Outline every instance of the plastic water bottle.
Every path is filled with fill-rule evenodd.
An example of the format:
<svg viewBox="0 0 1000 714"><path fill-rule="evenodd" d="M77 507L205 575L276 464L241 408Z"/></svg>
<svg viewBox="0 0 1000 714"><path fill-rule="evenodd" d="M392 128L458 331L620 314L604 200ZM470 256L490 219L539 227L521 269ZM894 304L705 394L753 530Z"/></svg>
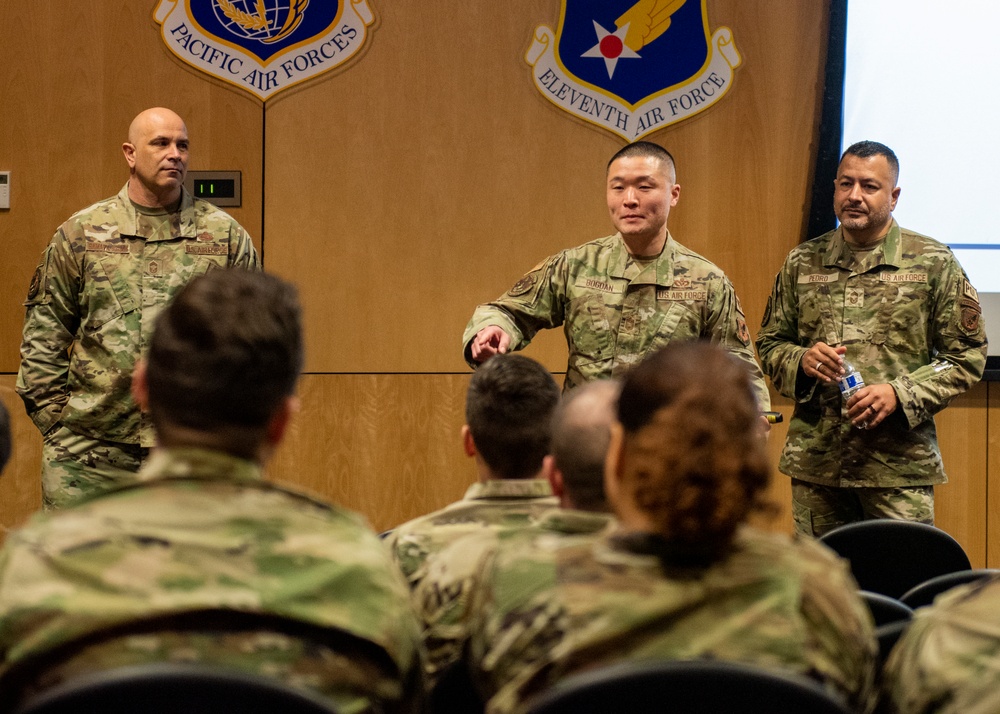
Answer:
<svg viewBox="0 0 1000 714"><path fill-rule="evenodd" d="M862 375L850 362L844 360L843 367L845 374L839 379L839 388L841 392L844 403L856 392L865 385Z"/></svg>
<svg viewBox="0 0 1000 714"><path fill-rule="evenodd" d="M840 379L838 383L842 396L842 411L845 419L847 412L847 402L853 394L865 385L862 375L851 363L845 360L843 366L845 373Z"/></svg>

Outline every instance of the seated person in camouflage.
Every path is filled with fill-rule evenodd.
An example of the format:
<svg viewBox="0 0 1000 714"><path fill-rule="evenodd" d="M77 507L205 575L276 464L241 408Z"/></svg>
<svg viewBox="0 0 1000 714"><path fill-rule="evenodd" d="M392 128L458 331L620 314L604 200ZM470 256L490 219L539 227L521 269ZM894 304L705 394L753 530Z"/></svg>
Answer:
<svg viewBox="0 0 1000 714"><path fill-rule="evenodd" d="M871 619L845 563L817 542L761 532L746 525L748 517L763 504L770 477L764 433L746 367L715 346L702 342L670 344L624 377L608 454L605 487L619 525L594 537L556 539L536 533L505 540L476 579L478 586L472 594L468 663L491 713L516 711L530 698L570 674L624 660L705 658L743 662L816 678L858 712L872 709L876 648Z"/></svg>
<svg viewBox="0 0 1000 714"><path fill-rule="evenodd" d="M992 578L957 587L937 597L931 606L917 609L913 620L892 651L884 669L882 711L900 714L991 714L1000 711L1000 687L997 682L1000 671L1000 578Z"/></svg>
<svg viewBox="0 0 1000 714"><path fill-rule="evenodd" d="M272 276L240 270L215 270L190 282L158 319L147 360L134 376L135 399L152 414L159 442L135 483L116 486L61 510L38 514L25 528L9 535L0 556L0 699L43 690L75 676L121 666L160 661L195 661L273 676L322 696L344 712L418 710L423 688L418 626L408 607L407 590L375 534L356 515L262 480L262 466L281 440L296 406L294 390L303 361L300 313L294 287Z"/></svg>
<svg viewBox="0 0 1000 714"><path fill-rule="evenodd" d="M594 532L606 526L610 519L611 509L604 490L604 465L621 384L618 379L604 379L588 383L564 395L553 417L552 426L551 457L552 465L549 477L554 492L560 501L560 508L551 512L554 517L564 519L562 526L552 522L553 529L574 533Z"/></svg>
<svg viewBox="0 0 1000 714"><path fill-rule="evenodd" d="M386 538L393 557L413 588L423 576L427 560L454 540L480 530L525 526L557 503L546 476L552 414L559 401L559 388L548 371L537 362L521 355L507 355L472 374L466 398L466 423L461 430L465 454L475 459L478 479L468 490L463 499L440 510L400 525Z"/></svg>
<svg viewBox="0 0 1000 714"><path fill-rule="evenodd" d="M753 351L750 334L734 287L720 268L677 242L667 229L668 215L681 196L673 156L657 144L641 141L623 147L610 159L606 174L607 205L616 234L563 251L542 261L497 300L477 307L463 334L464 357L473 368L499 353L523 349L540 329L563 327L569 352L564 388L569 389L591 380L618 376L669 342L705 338L718 342L744 362L750 372L761 409L769 409L769 393Z"/></svg>
<svg viewBox="0 0 1000 714"><path fill-rule="evenodd" d="M608 526L612 519L603 484L604 466L620 383L616 380L601 380L588 383L564 395L553 417L551 466L547 472L560 505L545 512L527 529L558 536L585 536L595 534ZM468 636L468 597L481 563L505 538L526 531L525 526L470 534L457 540L436 554L413 593L413 602L424 627L424 638L428 653L428 675L432 687L446 669L457 663Z"/></svg>

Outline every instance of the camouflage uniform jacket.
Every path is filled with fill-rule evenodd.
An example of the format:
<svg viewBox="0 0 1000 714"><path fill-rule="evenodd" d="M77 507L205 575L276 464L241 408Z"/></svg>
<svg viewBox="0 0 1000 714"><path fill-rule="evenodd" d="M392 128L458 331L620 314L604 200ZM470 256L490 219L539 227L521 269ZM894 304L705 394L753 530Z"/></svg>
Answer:
<svg viewBox="0 0 1000 714"><path fill-rule="evenodd" d="M155 440L151 423L137 408L130 394L131 375L136 361L147 348L157 315L179 289L193 277L216 267L239 266L250 269L260 269L257 253L247 232L224 211L183 191L179 211L172 215L169 235L158 233L128 199L127 184L117 195L78 212L59 228L47 247L29 289L17 386L28 413L43 434L58 422L78 434L101 440L154 446Z"/></svg>
<svg viewBox="0 0 1000 714"><path fill-rule="evenodd" d="M763 366L778 392L796 401L779 467L783 473L801 480L834 487L892 487L926 485L946 482L932 416L980 379L986 363L986 337L976 292L949 248L930 238L902 229L894 221L884 241L866 255L855 256L838 229L792 249L776 279L756 342ZM873 430L854 429L842 413L842 400L837 384L823 384L806 377L799 367L803 353L818 341L847 347L846 358L860 371L866 384L889 383L898 397L898 410Z"/></svg>
<svg viewBox="0 0 1000 714"><path fill-rule="evenodd" d="M939 596L931 607L920 608L889 656L883 678L883 697L888 711L910 714L994 714L1000 710L1000 687L997 682L1000 671L1000 626L997 615L1000 610L1000 579L992 578L950 590Z"/></svg>
<svg viewBox="0 0 1000 714"><path fill-rule="evenodd" d="M471 604L469 665L487 701L488 713L521 711L526 700L572 673L625 660L704 658L743 662L814 677L860 712L873 707L876 646L871 617L844 562L818 542L762 533L746 528L739 533L729 554L711 566L682 565L661 539L646 534L605 532L596 538L553 538L538 534L505 542L487 562Z"/></svg>
<svg viewBox="0 0 1000 714"><path fill-rule="evenodd" d="M593 537L614 522L611 514L557 508L544 512L537 521L527 527L478 532L460 538L439 552L428 565L425 575L413 591L412 602L424 629L424 643L428 654L427 665L428 680L433 684L446 668L458 662L469 636L469 604L471 596L477 587L477 576L481 573L484 560L509 538L518 538L527 531L541 535L546 534L554 538Z"/></svg>
<svg viewBox="0 0 1000 714"><path fill-rule="evenodd" d="M660 256L646 264L632 259L619 233L559 253L543 261L494 302L478 306L463 335L466 361L474 368L469 345L478 332L489 325L499 325L511 338L510 350L525 347L540 329L563 326L569 352L565 389L593 380L618 376L672 340L709 338L723 345L750 368L761 409L769 409L769 393L754 355L742 309L731 282L717 266L668 237Z"/></svg>
<svg viewBox="0 0 1000 714"><path fill-rule="evenodd" d="M463 499L440 510L412 520L398 527L385 539L393 558L413 589L423 576L427 560L460 537L476 532L521 527L533 522L543 513L558 504L546 479L496 479L471 484Z"/></svg>
<svg viewBox="0 0 1000 714"><path fill-rule="evenodd" d="M12 680L39 690L72 675L119 665L168 660L199 661L255 671L319 691L347 712L368 711L367 700L420 702L423 688L418 626L408 604L406 588L376 536L357 515L264 482L259 465L218 452L187 448L155 451L132 485L118 487L63 510L37 514L26 527L9 535L0 556L0 691L10 692ZM242 630L226 634L227 616L245 624Z"/></svg>

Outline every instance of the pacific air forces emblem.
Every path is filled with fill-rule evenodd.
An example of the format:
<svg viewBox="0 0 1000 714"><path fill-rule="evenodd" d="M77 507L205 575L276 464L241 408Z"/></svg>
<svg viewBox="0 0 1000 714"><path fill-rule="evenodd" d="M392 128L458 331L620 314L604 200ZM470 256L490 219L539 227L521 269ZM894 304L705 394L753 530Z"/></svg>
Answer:
<svg viewBox="0 0 1000 714"><path fill-rule="evenodd" d="M733 83L733 70L742 62L729 28L721 27L710 34L705 0L562 0L558 31L539 24L525 60L532 66L535 85L544 97L566 111L632 141L687 118L712 106L726 94Z"/></svg>
<svg viewBox="0 0 1000 714"><path fill-rule="evenodd" d="M161 36L168 49L183 62L245 90L264 100L276 93L305 80L338 67L357 53L365 43L368 28L376 20L367 0L160 0L154 12L154 19L161 27Z"/></svg>

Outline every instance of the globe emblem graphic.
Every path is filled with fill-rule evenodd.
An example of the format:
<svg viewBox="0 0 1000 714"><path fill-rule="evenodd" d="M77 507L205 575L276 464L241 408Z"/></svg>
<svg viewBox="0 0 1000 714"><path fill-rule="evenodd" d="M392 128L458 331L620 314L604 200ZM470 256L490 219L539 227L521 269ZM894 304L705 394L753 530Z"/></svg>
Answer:
<svg viewBox="0 0 1000 714"><path fill-rule="evenodd" d="M249 40L254 40L267 44L275 42L287 36L302 19L302 14L309 1L297 0L213 0L212 7L216 17L222 26L233 35Z"/></svg>

